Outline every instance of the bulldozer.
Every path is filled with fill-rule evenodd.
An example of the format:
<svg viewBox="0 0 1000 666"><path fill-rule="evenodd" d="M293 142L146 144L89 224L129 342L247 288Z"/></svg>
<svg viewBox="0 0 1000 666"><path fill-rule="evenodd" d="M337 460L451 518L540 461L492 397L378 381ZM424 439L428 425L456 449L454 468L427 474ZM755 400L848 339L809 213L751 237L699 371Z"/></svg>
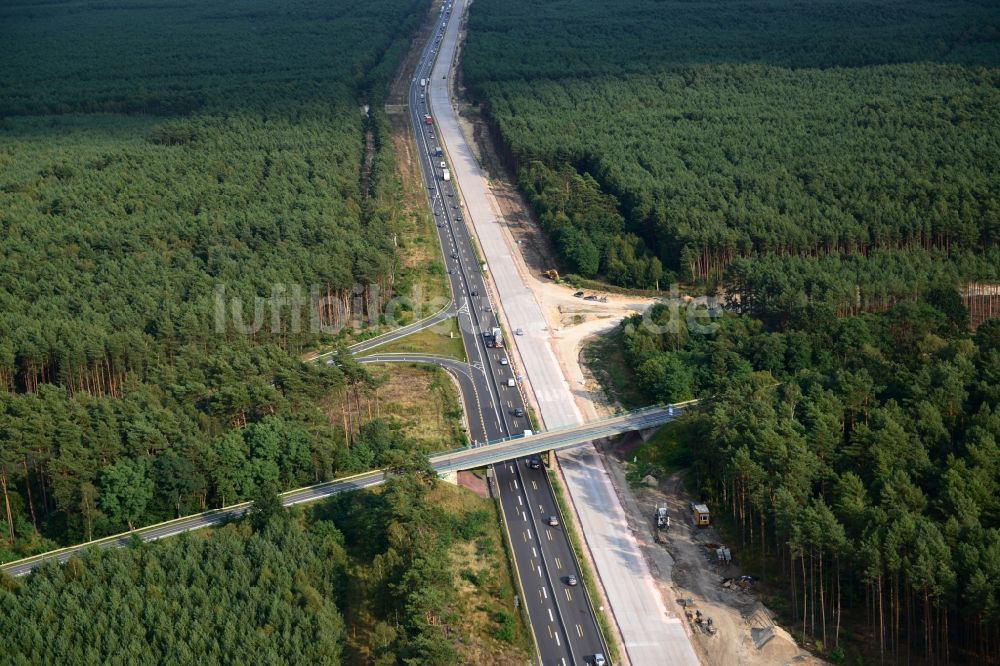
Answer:
<svg viewBox="0 0 1000 666"><path fill-rule="evenodd" d="M560 281L560 277L558 271L554 269L547 269L544 274L548 278L553 280L553 281L558 283Z"/></svg>

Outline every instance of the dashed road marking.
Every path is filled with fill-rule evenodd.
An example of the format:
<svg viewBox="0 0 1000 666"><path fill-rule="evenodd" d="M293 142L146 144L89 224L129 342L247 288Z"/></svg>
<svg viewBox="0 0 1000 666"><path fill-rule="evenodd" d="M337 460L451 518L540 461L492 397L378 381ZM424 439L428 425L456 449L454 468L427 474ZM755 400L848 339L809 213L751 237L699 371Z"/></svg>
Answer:
<svg viewBox="0 0 1000 666"><path fill-rule="evenodd" d="M562 565L561 560L557 557L556 556L555 561L556 566L558 569L562 569Z"/></svg>

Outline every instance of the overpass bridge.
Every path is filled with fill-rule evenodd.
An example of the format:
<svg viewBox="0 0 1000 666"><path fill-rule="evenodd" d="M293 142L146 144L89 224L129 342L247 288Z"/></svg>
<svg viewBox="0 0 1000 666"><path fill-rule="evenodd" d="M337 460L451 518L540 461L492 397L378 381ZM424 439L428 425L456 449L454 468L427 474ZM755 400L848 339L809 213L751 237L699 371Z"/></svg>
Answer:
<svg viewBox="0 0 1000 666"><path fill-rule="evenodd" d="M567 448L606 437L659 427L675 418L698 401L689 401L672 405L650 407L583 424L537 433L527 436L522 435L436 454L428 458L431 466L439 475L481 467L528 455ZM11 576L21 576L48 562L62 563L88 549L125 547L135 539L150 541L224 523L242 517L250 506L250 501L189 516L22 559L0 566L0 571ZM337 494L376 486L384 482L386 474L382 469L285 492L280 495L283 505L287 506L318 501Z"/></svg>

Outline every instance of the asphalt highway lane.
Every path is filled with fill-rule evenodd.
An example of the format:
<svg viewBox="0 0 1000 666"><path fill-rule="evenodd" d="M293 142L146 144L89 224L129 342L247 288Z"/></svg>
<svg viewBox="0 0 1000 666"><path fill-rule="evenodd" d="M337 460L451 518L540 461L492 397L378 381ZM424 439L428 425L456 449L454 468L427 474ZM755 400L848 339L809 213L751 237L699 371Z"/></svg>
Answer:
<svg viewBox="0 0 1000 666"><path fill-rule="evenodd" d="M482 264L463 215L464 205L454 179L444 177L451 172L446 156L448 147L441 144L427 97L427 87L420 80L430 78L438 48L450 21L456 24L460 17L450 15L451 4L444 4L437 29L426 46L411 85L409 109L421 159L421 165L451 283L460 325L472 371L481 419L468 418L473 446L504 437L527 433L531 428L518 373L504 347L488 347L484 335L499 325L495 303L491 302ZM560 517L545 470L530 470L530 481L522 478L528 471L525 459L509 461L493 468L494 489L499 498L527 610L542 664L586 664L595 653L607 653L590 602L582 585L570 587L566 582L568 574L579 575L566 533L547 524L550 515Z"/></svg>

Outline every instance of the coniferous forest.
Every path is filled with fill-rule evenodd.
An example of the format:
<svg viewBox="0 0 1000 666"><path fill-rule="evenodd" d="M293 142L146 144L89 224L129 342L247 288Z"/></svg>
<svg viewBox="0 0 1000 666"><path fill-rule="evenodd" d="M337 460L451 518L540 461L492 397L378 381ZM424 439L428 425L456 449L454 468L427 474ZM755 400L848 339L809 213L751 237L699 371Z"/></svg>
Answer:
<svg viewBox="0 0 1000 666"><path fill-rule="evenodd" d="M354 365L306 365L298 357L323 336L310 326L310 315L329 329L376 314L392 290L396 266L392 239L398 214L398 183L381 103L388 82L429 4L423 0L228 2L80 3L17 1L0 9L0 296L0 561L245 499L260 484L288 489L367 467L400 438L379 425L349 433L329 423L316 404L333 391L363 392L371 377ZM255 312L255 299L300 292L307 299L313 287L324 303L308 303L297 321L290 297Z"/></svg>
<svg viewBox="0 0 1000 666"><path fill-rule="evenodd" d="M1000 280L1000 5L986 2L765 1L761 2L628 0L624 2L476 0L470 11L463 79L474 102L481 103L495 143L569 272L627 287L652 288L672 280L716 290L728 311L720 320L687 319L668 303L626 321L618 331L626 363L648 402L704 398L705 406L684 419L657 461L661 470L685 467L689 483L732 528L727 536L767 582L784 626L827 659L839 663L998 663L1000 614L1000 325L988 320L972 330L967 304L978 292L969 282Z"/></svg>
<svg viewBox="0 0 1000 666"><path fill-rule="evenodd" d="M773 257L870 256L874 252L943 253L961 269L974 268L976 257L997 265L1000 188L993 166L1000 157L998 70L1000 63L1000 11L994 3L829 0L822 2L655 2L650 0L604 3L573 0L543 3L484 0L471 9L464 75L473 97L484 104L496 141L569 271L624 286L650 288L665 280L716 281L734 260Z"/></svg>
<svg viewBox="0 0 1000 666"><path fill-rule="evenodd" d="M246 521L167 540L108 551L93 550L63 566L50 564L26 579L0 578L0 629L4 632L4 664L321 664L359 663L383 665L406 663L448 666L458 663L526 663L504 570L494 563L503 556L492 502L445 485L415 468L390 480L382 489L349 494L307 510L282 510L275 496L256 496L255 512Z"/></svg>
<svg viewBox="0 0 1000 666"><path fill-rule="evenodd" d="M668 402L704 397L707 406L684 421L679 449L665 452L658 464L688 466L690 482L710 505L731 518L742 557L759 563L749 572L774 581L785 626L837 661L849 655L893 663L994 663L1000 651L1000 356L1000 320L987 321L970 335L968 314L953 288L932 287L918 302L904 301L883 312L838 316L828 304L803 302L777 314L766 305L723 317L708 335L671 316L668 306L656 306L645 323L638 315L622 324L625 355L647 397Z"/></svg>

